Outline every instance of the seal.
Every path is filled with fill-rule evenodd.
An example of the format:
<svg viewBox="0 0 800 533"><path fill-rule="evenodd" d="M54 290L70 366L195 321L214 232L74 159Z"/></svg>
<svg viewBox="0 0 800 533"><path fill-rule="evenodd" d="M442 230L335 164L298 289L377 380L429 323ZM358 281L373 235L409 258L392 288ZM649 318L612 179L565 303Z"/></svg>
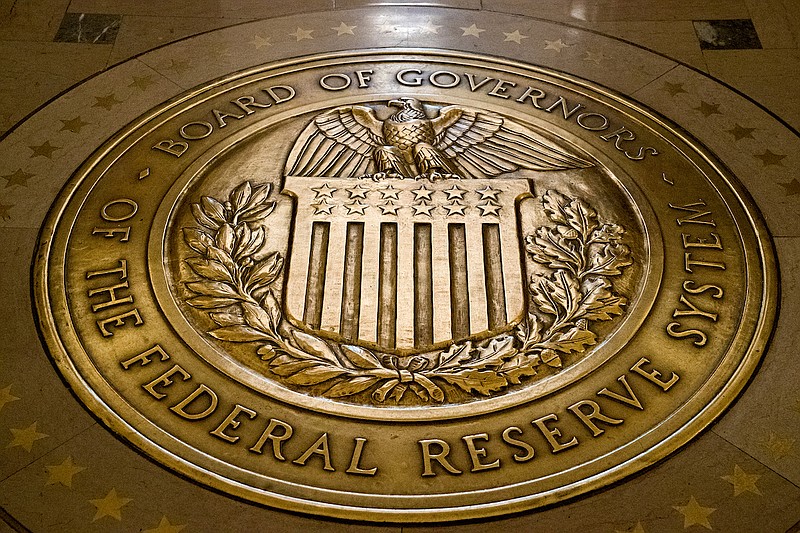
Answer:
<svg viewBox="0 0 800 533"><path fill-rule="evenodd" d="M34 288L42 332L57 367L82 401L113 431L158 462L224 492L268 505L322 515L380 521L438 521L495 515L546 505L605 486L668 455L711 423L736 397L756 368L775 320L777 287L774 255L762 219L733 175L687 133L622 95L562 73L493 58L436 51L375 50L334 53L253 68L196 88L154 110L113 137L81 167L56 201L40 240Z"/></svg>

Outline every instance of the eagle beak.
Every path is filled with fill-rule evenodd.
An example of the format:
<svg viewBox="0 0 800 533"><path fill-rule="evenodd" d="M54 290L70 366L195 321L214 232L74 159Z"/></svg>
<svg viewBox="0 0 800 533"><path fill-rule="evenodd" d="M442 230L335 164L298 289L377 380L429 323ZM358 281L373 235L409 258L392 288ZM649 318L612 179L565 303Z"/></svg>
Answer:
<svg viewBox="0 0 800 533"><path fill-rule="evenodd" d="M388 106L400 107L400 108L404 107L404 103L401 100L395 99L388 101Z"/></svg>

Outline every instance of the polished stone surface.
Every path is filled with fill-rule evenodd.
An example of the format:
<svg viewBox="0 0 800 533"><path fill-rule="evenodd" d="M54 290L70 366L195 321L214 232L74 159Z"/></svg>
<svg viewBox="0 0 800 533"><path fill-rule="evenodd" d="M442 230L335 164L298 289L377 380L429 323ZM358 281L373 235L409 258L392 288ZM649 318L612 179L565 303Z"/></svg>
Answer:
<svg viewBox="0 0 800 533"><path fill-rule="evenodd" d="M273 531L400 530L388 527L319 520L242 503L200 487L162 469L115 438L77 403L62 383L41 346L31 310L29 278L35 240L48 207L72 172L102 141L152 107L192 87L229 72L270 61L323 51L365 47L434 47L487 53L568 71L629 95L680 125L715 152L742 181L762 211L775 240L782 281L781 307L777 329L759 372L741 398L718 423L679 453L624 483L560 506L485 522L449 525L446 530L598 531L673 531L794 532L800 519L800 394L796 385L800 370L796 352L800 310L800 137L786 125L800 127L800 8L790 0L743 0L594 2L493 0L469 3L438 2L394 7L380 2L269 3L253 1L161 3L126 0L82 1L38 0L31 2L0 1L0 129L7 132L0 146L0 353L0 507L31 531L182 531L261 530L267 523ZM763 49L733 50L702 49L694 21L751 20ZM114 43L53 42L67 12L121 15L120 26ZM23 122L18 122L68 88L90 78Z"/></svg>
<svg viewBox="0 0 800 533"><path fill-rule="evenodd" d="M67 13L62 20L61 25L54 39L57 42L87 43L94 44L113 44L116 39L122 17L118 15L75 13Z"/></svg>
<svg viewBox="0 0 800 533"><path fill-rule="evenodd" d="M701 50L726 50L749 49L761 49L762 47L753 23L751 19L735 19L731 20L710 20L694 21L694 25L700 44Z"/></svg>

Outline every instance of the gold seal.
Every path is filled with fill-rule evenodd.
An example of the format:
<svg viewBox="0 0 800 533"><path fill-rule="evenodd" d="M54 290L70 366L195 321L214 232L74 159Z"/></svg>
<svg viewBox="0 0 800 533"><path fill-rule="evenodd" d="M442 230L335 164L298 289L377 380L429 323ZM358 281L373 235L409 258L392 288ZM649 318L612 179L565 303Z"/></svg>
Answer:
<svg viewBox="0 0 800 533"><path fill-rule="evenodd" d="M330 54L256 68L215 81L164 104L114 136L81 167L57 200L42 235L35 270L36 303L42 330L56 365L84 403L114 431L163 465L227 493L277 507L331 516L381 521L439 521L501 514L550 504L612 483L668 455L708 425L734 400L756 368L774 321L777 303L774 257L764 225L742 188L712 155L684 132L625 96L558 72L475 55L389 50Z"/></svg>

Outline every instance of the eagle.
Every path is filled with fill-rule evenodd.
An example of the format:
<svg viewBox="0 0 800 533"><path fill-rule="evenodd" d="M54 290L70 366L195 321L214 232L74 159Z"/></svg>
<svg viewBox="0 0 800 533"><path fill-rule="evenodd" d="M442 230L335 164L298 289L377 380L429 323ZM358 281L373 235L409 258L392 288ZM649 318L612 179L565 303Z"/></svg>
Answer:
<svg viewBox="0 0 800 533"><path fill-rule="evenodd" d="M400 109L383 120L379 118L375 108L362 105L341 106L322 113L315 117L298 137L287 161L287 174L297 176L316 176L436 179L472 177L477 178L494 177L523 168L540 171L562 170L594 166L589 161L568 153L541 135L520 123L492 112L456 105L442 106L432 118L421 101L411 96L388 100L388 107Z"/></svg>

